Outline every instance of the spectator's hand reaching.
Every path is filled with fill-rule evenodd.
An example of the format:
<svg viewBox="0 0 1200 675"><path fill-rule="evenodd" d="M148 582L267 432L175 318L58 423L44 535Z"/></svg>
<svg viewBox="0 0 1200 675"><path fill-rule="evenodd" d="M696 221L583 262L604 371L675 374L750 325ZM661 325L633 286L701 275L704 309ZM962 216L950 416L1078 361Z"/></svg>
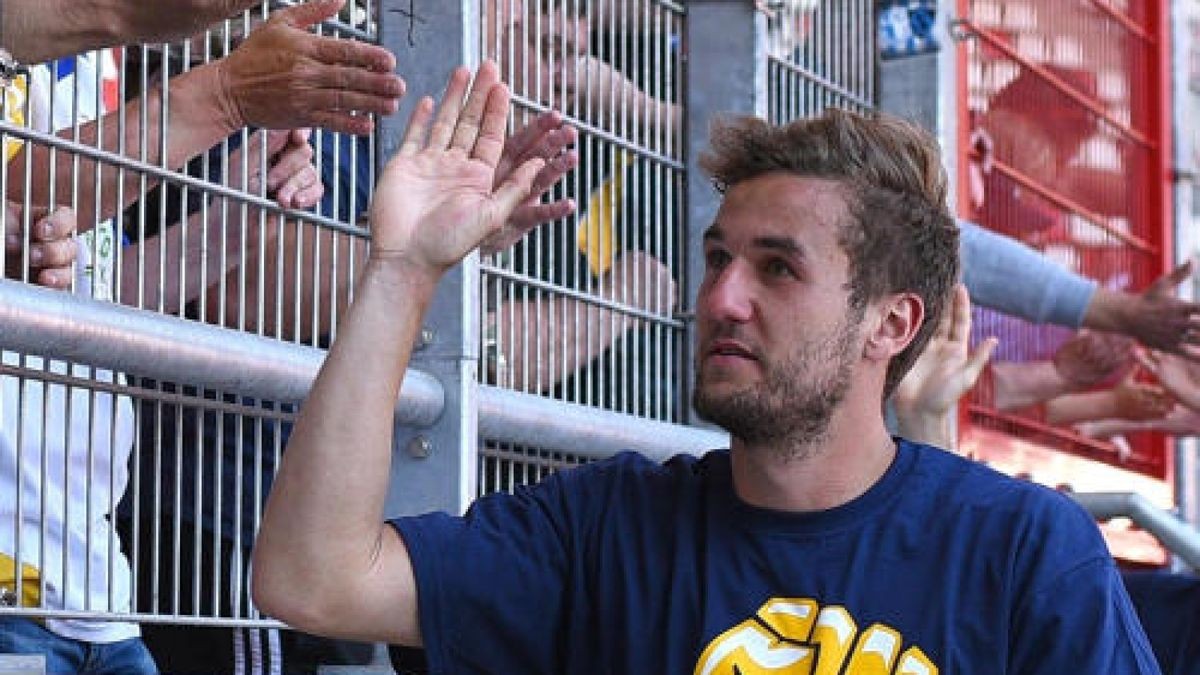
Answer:
<svg viewBox="0 0 1200 675"><path fill-rule="evenodd" d="M1143 367L1155 376L1164 389L1177 399L1181 404L1200 414L1200 365L1177 355L1153 351L1145 352L1139 351L1136 355Z"/></svg>
<svg viewBox="0 0 1200 675"><path fill-rule="evenodd" d="M1133 343L1129 338L1115 334L1081 330L1057 350L1052 359L1053 366L1060 377L1076 389L1086 389L1097 385L1115 376L1123 369L1132 364Z"/></svg>
<svg viewBox="0 0 1200 675"><path fill-rule="evenodd" d="M1132 374L1114 387L1112 391L1115 399L1115 417L1128 420L1152 420L1159 419L1167 415L1175 405L1174 399L1162 387L1134 381Z"/></svg>
<svg viewBox="0 0 1200 675"><path fill-rule="evenodd" d="M958 400L974 386L997 343L996 338L989 338L977 346L973 353L968 350L971 323L970 300L965 286L960 285L955 288L952 305L945 312L935 334L893 394L892 401L898 419L900 434L912 440L949 448L954 445L950 421L954 416Z"/></svg>
<svg viewBox="0 0 1200 675"><path fill-rule="evenodd" d="M574 128L563 124L560 116L553 111L542 114L513 134L506 142L495 172L494 187L498 189L517 169L533 158L542 159L545 164L535 179L530 195L513 213L504 227L481 244L481 252L489 254L506 249L539 224L566 217L574 211L576 205L569 198L541 204L541 197L578 163L578 156L570 147L575 141L577 134Z"/></svg>
<svg viewBox="0 0 1200 675"><path fill-rule="evenodd" d="M1141 294L1127 297L1123 320L1125 332L1146 346L1158 350L1183 355L1195 361L1200 361L1200 304L1181 300L1176 297L1175 289L1192 275L1193 268L1190 260L1157 280Z"/></svg>
<svg viewBox="0 0 1200 675"><path fill-rule="evenodd" d="M371 259L378 262L400 263L434 281L488 238L497 235L516 208L528 199L535 179L546 163L534 156L511 171L508 179L496 188L495 175L503 149L509 98L507 88L499 83L496 65L487 61L479 69L464 105L470 74L466 68L458 68L451 77L441 105L434 118L432 99L426 98L417 104L400 148L381 173L371 209L372 236Z"/></svg>
<svg viewBox="0 0 1200 675"><path fill-rule="evenodd" d="M324 194L324 187L319 174L312 161L314 152L309 140L312 130L305 128L287 131L271 131L268 141L268 151L270 167L267 174L267 190L283 208L305 209L315 206Z"/></svg>
<svg viewBox="0 0 1200 675"><path fill-rule="evenodd" d="M77 247L74 237L76 229L76 215L70 208L61 207L49 214L45 208L36 209L31 219L32 225L29 235L28 260L28 270L23 268L25 257L25 235L19 206L6 201L7 216L5 227L5 277L11 279L27 279L34 283L54 289L68 289L73 279L73 267L77 254Z"/></svg>
<svg viewBox="0 0 1200 675"><path fill-rule="evenodd" d="M389 51L381 47L356 41L316 35L306 32L310 26L336 15L345 0L312 0L277 11L226 58L218 61L220 90L217 94L232 127L255 126L271 129L285 129L320 126L335 131L362 135L371 132L374 122L368 114L388 115L395 111L403 91L403 82L394 74L395 58Z"/></svg>

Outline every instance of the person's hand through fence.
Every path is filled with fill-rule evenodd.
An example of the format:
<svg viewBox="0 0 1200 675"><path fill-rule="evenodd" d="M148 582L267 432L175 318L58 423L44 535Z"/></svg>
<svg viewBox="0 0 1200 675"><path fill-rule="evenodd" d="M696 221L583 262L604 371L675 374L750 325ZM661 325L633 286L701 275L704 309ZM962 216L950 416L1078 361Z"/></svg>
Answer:
<svg viewBox="0 0 1200 675"><path fill-rule="evenodd" d="M311 129L304 128L284 132L271 130L267 149L270 167L267 174L267 190L283 208L306 209L316 205L324 195L324 187L319 173L313 162L314 151L309 142Z"/></svg>
<svg viewBox="0 0 1200 675"><path fill-rule="evenodd" d="M969 347L971 320L971 307L966 287L960 284L955 288L952 303L944 313L936 331L929 342L893 394L892 401L898 420L900 434L911 440L952 448L951 423L959 399L973 388L997 344L997 338L988 338L971 351Z"/></svg>
<svg viewBox="0 0 1200 675"><path fill-rule="evenodd" d="M403 81L392 72L396 64L394 56L385 48L353 40L314 35L306 29L336 15L345 0L311 0L277 11L226 58L218 61L220 89L217 93L232 127L255 126L272 129L321 127L334 131L363 135L370 132L375 124L370 114L383 115L394 113L404 90Z"/></svg>
<svg viewBox="0 0 1200 675"><path fill-rule="evenodd" d="M1109 333L1081 330L1057 350L1051 360L1057 374L1074 389L1087 389L1115 377L1132 364L1133 341L1126 337Z"/></svg>
<svg viewBox="0 0 1200 675"><path fill-rule="evenodd" d="M1125 333L1135 338L1144 345L1153 349L1182 355L1200 363L1200 303L1184 301L1176 297L1176 288L1193 274L1193 264L1190 260L1153 282L1142 294L1129 296L1126 300L1121 322Z"/></svg>
<svg viewBox="0 0 1200 675"><path fill-rule="evenodd" d="M495 187L499 187L517 169L530 160L537 158L546 162L535 179L528 198L519 206L501 229L481 244L481 252L489 254L506 249L538 225L563 218L574 212L575 202L565 198L542 203L543 196L571 170L578 164L578 154L569 148L576 141L577 133L573 127L563 124L560 114L550 111L539 115L507 139L495 172Z"/></svg>
<svg viewBox="0 0 1200 675"><path fill-rule="evenodd" d="M1161 352L1139 350L1136 354L1139 363L1156 378L1163 388L1173 396L1183 405L1196 412L1200 412L1200 364L1188 360L1178 355Z"/></svg>
<svg viewBox="0 0 1200 675"><path fill-rule="evenodd" d="M372 241L371 258L377 261L398 261L435 279L486 240L496 235L517 207L528 199L535 179L547 162L537 156L516 167L501 185L495 186L495 175L504 146L506 121L510 105L508 89L499 82L497 67L488 61L479 68L467 96L470 71L461 67L452 74L442 102L435 115L433 101L425 97L416 106L400 149L385 167L379 179L371 212Z"/></svg>
<svg viewBox="0 0 1200 675"><path fill-rule="evenodd" d="M1133 420L1153 420L1165 417L1176 406L1173 397L1163 388L1159 386L1135 381L1132 374L1112 388L1114 399L1113 416L1120 419Z"/></svg>
<svg viewBox="0 0 1200 675"><path fill-rule="evenodd" d="M51 212L44 208L35 208L31 215L31 227L27 238L24 230L20 206L6 201L5 244L5 278L24 280L54 289L68 289L74 276L73 268L78 252L74 236L76 229L76 215L70 208L60 207Z"/></svg>

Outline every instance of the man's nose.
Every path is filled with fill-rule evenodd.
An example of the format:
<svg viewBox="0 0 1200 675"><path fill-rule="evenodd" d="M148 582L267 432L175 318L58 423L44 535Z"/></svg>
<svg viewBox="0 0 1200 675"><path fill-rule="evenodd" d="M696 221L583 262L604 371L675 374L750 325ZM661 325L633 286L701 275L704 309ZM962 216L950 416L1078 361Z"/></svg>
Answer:
<svg viewBox="0 0 1200 675"><path fill-rule="evenodd" d="M743 323L749 321L753 316L756 304L752 278L745 266L734 261L720 271L710 282L707 289L702 292L699 310L706 313L709 318L720 321Z"/></svg>

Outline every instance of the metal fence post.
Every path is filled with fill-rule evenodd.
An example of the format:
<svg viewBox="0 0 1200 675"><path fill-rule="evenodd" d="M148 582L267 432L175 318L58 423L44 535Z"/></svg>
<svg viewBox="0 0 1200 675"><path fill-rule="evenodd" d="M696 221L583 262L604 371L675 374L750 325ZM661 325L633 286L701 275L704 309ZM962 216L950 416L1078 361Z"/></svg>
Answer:
<svg viewBox="0 0 1200 675"><path fill-rule="evenodd" d="M767 113L767 96L766 18L750 1L732 2L725 0L692 0L688 5L685 46L686 146L687 159L686 206L687 221L686 230L685 307L689 313L693 311L696 292L703 275L702 233L711 224L720 204L720 196L697 164L698 157L707 148L710 124L723 114L750 114L765 118ZM688 322L686 391L690 397L695 344L691 336L695 322ZM694 414L689 410L689 422L696 422Z"/></svg>
<svg viewBox="0 0 1200 675"><path fill-rule="evenodd" d="M1200 253L1200 234L1194 224L1200 219L1200 186L1197 182L1197 154L1200 150L1200 129L1195 116L1200 110L1200 30L1200 10L1195 3L1177 1L1171 2L1172 56L1171 72L1175 74L1171 99L1173 103L1173 158L1175 245L1175 261L1180 262ZM1194 525L1200 524L1200 442L1195 438L1181 438L1175 441L1175 497L1180 517ZM1199 296L1197 283L1193 282L1190 295L1185 288L1184 294L1194 298Z"/></svg>
<svg viewBox="0 0 1200 675"><path fill-rule="evenodd" d="M384 513L387 517L437 510L460 514L474 497L477 475L478 384L479 266L476 254L444 276L427 316L411 365L437 377L446 392L446 407L434 426L416 429L397 426L390 489ZM452 69L461 64L474 65L478 60L479 1L475 0L383 0L380 15L380 42L396 55L399 70L406 82L408 92L398 113L381 121L377 157L381 167L397 148L413 106L424 94L439 96Z"/></svg>

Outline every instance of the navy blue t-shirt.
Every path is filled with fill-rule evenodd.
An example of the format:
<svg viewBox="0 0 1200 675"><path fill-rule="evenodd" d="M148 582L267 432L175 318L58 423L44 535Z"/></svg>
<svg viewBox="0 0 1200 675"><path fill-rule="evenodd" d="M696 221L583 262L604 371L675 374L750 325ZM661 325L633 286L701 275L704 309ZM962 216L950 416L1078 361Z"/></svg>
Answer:
<svg viewBox="0 0 1200 675"><path fill-rule="evenodd" d="M394 520L411 554L418 587L420 620L431 673L686 673L726 675L737 673L1047 673L1158 673L1151 650L1096 526L1085 512L1067 498L1033 484L1019 482L935 448L900 441L897 458L882 479L860 498L828 511L800 514L763 510L743 503L732 490L729 453L717 450L700 459L680 455L661 466L632 453L562 473L515 494L480 498L463 518L437 514Z"/></svg>

